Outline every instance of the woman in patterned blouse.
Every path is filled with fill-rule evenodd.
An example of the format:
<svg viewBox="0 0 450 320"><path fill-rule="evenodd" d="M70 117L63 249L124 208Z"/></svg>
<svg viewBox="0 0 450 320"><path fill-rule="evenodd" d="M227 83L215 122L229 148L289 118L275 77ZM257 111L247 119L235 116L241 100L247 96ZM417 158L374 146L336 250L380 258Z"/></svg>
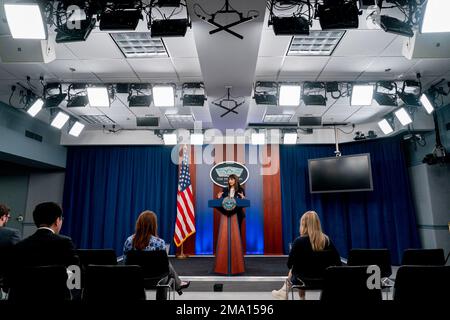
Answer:
<svg viewBox="0 0 450 320"><path fill-rule="evenodd" d="M125 261L127 257L128 252L132 250L153 251L166 250L165 241L157 236L157 217L155 213L151 211L144 211L139 216L136 223L136 233L128 237L124 244L123 252ZM181 281L173 267L169 262L170 275L175 281L175 288L178 293L182 294L181 290L189 286L190 282Z"/></svg>

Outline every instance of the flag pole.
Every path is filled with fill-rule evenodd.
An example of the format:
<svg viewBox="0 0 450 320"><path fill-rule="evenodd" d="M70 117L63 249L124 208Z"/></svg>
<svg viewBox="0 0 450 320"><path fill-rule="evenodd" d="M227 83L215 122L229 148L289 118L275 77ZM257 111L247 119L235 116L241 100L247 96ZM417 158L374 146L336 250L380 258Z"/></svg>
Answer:
<svg viewBox="0 0 450 320"><path fill-rule="evenodd" d="M184 243L182 243L181 246L181 250L180 254L175 257L178 259L184 259L188 258L188 255L185 255L184 252Z"/></svg>

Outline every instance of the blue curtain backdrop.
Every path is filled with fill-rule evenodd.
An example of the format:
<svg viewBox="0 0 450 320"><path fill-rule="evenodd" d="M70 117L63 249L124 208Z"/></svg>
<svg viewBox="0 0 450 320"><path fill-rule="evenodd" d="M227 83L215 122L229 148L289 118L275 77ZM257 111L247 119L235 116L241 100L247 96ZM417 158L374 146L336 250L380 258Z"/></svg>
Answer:
<svg viewBox="0 0 450 320"><path fill-rule="evenodd" d="M382 139L344 144L340 146L343 155L370 153L371 159L374 190L370 192L362 192L323 194L313 194L309 193L308 159L327 157L333 156L335 148L331 145L304 145L290 146L284 145L280 148L283 233L284 251L288 252L290 243L299 233L299 219L305 211L314 210L319 214L324 232L328 234L335 244L342 256L347 257L350 248L389 248L393 264L399 264L404 249L415 247L419 247L419 241L407 170L401 143L399 138L386 138Z"/></svg>
<svg viewBox="0 0 450 320"><path fill-rule="evenodd" d="M177 166L171 162L171 147L96 147L70 147L68 152L63 205L65 213L65 218L63 226L63 233L71 236L78 248L112 248L116 250L117 254L121 255L124 241L134 230L137 216L144 210L152 210L157 214L159 235L168 243L172 243L176 213L177 175Z"/></svg>

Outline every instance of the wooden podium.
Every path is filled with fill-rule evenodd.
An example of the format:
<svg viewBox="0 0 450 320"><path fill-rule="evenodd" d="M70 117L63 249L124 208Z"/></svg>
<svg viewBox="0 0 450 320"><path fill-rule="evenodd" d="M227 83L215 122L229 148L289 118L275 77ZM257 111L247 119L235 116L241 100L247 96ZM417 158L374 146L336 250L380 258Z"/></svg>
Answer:
<svg viewBox="0 0 450 320"><path fill-rule="evenodd" d="M235 275L244 273L245 269L244 258L239 227L235 211L227 211L222 206L223 199L215 199L208 202L209 207L218 209L221 213L216 249L216 253L214 271L215 273L227 275ZM245 199L236 199L236 208L244 208L250 206L250 201Z"/></svg>

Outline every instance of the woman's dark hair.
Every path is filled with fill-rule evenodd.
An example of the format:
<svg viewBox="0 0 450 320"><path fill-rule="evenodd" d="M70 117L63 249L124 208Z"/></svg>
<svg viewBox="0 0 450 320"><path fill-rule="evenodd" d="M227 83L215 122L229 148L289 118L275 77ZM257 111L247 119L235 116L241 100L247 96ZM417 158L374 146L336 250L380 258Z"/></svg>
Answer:
<svg viewBox="0 0 450 320"><path fill-rule="evenodd" d="M62 211L61 207L57 204L53 202L46 202L44 203L38 204L35 208L33 212L33 219L37 227L46 226L50 226L55 223L57 219L62 217Z"/></svg>
<svg viewBox="0 0 450 320"><path fill-rule="evenodd" d="M228 176L228 188L230 191L231 187L229 182L231 178L235 180L235 188L236 192L241 189L241 186L239 181L239 177L237 175L233 174L229 175L231 176Z"/></svg>
<svg viewBox="0 0 450 320"><path fill-rule="evenodd" d="M143 211L139 216L136 223L136 228L132 243L133 247L138 250L144 250L149 244L151 236L157 236L157 217L155 213L151 211Z"/></svg>

